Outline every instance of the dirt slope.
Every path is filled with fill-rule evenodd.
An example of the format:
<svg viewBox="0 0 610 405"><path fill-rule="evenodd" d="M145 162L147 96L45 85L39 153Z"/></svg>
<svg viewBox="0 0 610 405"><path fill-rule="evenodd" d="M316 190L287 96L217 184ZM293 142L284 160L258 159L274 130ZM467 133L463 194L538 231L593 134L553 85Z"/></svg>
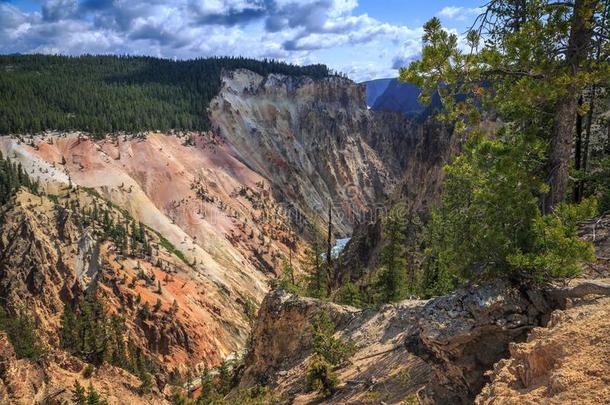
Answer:
<svg viewBox="0 0 610 405"><path fill-rule="evenodd" d="M607 371L610 366L610 298L591 298L574 303L572 308L553 313L550 323L544 328L536 328L531 331L526 342L510 346L510 357L497 363L490 375L492 380L477 398L476 404L607 404L610 398L610 376Z"/></svg>

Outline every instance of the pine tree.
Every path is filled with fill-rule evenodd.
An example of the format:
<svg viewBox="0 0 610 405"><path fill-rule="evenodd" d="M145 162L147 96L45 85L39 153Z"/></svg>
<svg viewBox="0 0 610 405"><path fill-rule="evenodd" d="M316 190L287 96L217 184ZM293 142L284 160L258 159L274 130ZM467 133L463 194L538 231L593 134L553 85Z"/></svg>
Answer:
<svg viewBox="0 0 610 405"><path fill-rule="evenodd" d="M405 208L404 204L398 204L390 210L384 222L384 233L385 245L382 249L380 260L381 265L381 269L379 273L379 286L382 302L394 302L399 300L403 297L406 290L406 267L407 269L405 244L406 238L405 231L406 229Z"/></svg>
<svg viewBox="0 0 610 405"><path fill-rule="evenodd" d="M232 382L233 377L230 366L228 361L224 360L218 367L218 382L217 391L222 395L226 395L230 390L232 386L233 380Z"/></svg>
<svg viewBox="0 0 610 405"><path fill-rule="evenodd" d="M100 396L99 394L94 388L90 382L88 389L87 390L86 404L89 405L107 405L107 401L103 400Z"/></svg>
<svg viewBox="0 0 610 405"><path fill-rule="evenodd" d="M85 390L80 384L78 380L75 380L74 387L72 391L72 400L74 404L75 405L87 405L87 397L85 391Z"/></svg>
<svg viewBox="0 0 610 405"><path fill-rule="evenodd" d="M144 394L148 393L152 390L153 386L153 379L149 372L142 372L140 375L141 384L139 388L140 393Z"/></svg>
<svg viewBox="0 0 610 405"><path fill-rule="evenodd" d="M466 126L478 123L487 111L497 115L502 124L516 129L532 138L538 138L547 144L545 174L548 187L541 195L542 213L547 214L567 197L570 163L579 100L585 87L601 83L607 75L607 66L596 62L593 51L596 41L608 41L602 28L607 22L600 0L579 0L563 3L547 0L520 3L509 0L500 0L487 3L466 37L466 51L459 45L457 36L443 29L439 19L435 17L424 25L422 58L400 71L401 79L423 87L423 100L428 101L437 96L442 103L441 119L456 122L457 131L464 131Z"/></svg>
<svg viewBox="0 0 610 405"><path fill-rule="evenodd" d="M304 266L307 270L308 275L307 286L307 295L316 298L325 298L327 295L326 286L327 288L327 277L326 279L327 270L323 256L325 256L318 227L315 225L311 225L310 232L312 241L307 251Z"/></svg>
<svg viewBox="0 0 610 405"><path fill-rule="evenodd" d="M422 58L400 71L400 79L422 87L421 99L428 102L434 99L440 101L439 118L461 133L471 128L462 154L446 167L447 176L441 206L432 213L432 219L426 227L427 258L424 279L436 294L459 283L501 275L514 280L539 281L578 274L580 263L592 259L592 246L578 240L574 231L574 221L593 214L596 205L590 200L571 206L566 199L570 181L569 170L572 165L574 135L583 130L576 128L577 115L583 114L577 103L587 88L603 85L608 74L608 66L597 62L593 45L607 42L607 9L597 0L515 2L510 0L497 0L488 3L465 38L466 47L459 45L458 36L443 29L438 18L433 18L424 25ZM493 117L493 126L484 125ZM566 258L560 265L556 257Z"/></svg>
<svg viewBox="0 0 610 405"><path fill-rule="evenodd" d="M161 308L162 304L160 299L158 297L155 304L155 306L153 308L153 312L158 312Z"/></svg>
<svg viewBox="0 0 610 405"><path fill-rule="evenodd" d="M332 205L329 200L328 213L328 218L327 241L326 266L325 282L326 284L326 297L329 297L331 293L332 281L333 268L332 261L333 263L332 252L333 245L332 240Z"/></svg>
<svg viewBox="0 0 610 405"><path fill-rule="evenodd" d="M213 382L213 378L207 365L207 363L204 368L200 377L201 387L201 397L206 398L210 398L214 394L215 388Z"/></svg>
<svg viewBox="0 0 610 405"><path fill-rule="evenodd" d="M175 316L177 314L178 310L179 309L178 304L176 299L175 298L170 309L169 313L171 316Z"/></svg>

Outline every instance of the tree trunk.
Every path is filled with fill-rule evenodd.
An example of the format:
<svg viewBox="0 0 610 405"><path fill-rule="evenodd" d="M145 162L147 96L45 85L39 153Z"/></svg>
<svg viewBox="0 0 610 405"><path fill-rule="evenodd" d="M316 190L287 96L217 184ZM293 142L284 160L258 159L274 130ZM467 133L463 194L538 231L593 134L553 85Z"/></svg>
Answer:
<svg viewBox="0 0 610 405"><path fill-rule="evenodd" d="M581 114L577 114L576 119L576 134L574 156L574 168L578 171L580 171L582 167L583 151L583 118ZM582 193L581 195L582 187L582 180L578 180L574 186L573 196L574 202L580 202L582 198ZM581 95L578 99L578 104L579 108L583 105L583 96Z"/></svg>
<svg viewBox="0 0 610 405"><path fill-rule="evenodd" d="M558 100L556 109L547 170L547 180L550 187L549 193L544 197L543 208L545 213L551 212L556 205L564 200L567 194L569 182L569 164L572 152L572 141L578 103L578 87L576 82L572 81L566 95ZM572 17L571 28L566 55L565 63L573 77L580 71L581 66L588 56L588 50L591 40L593 21L593 14L592 9L597 5L597 0L575 0Z"/></svg>
<svg viewBox="0 0 610 405"><path fill-rule="evenodd" d="M587 173L588 168L589 148L591 132L592 121L594 109L595 96L596 92L596 87L592 85L591 92L591 99L589 109L587 113L587 117L585 125L585 137L583 143L582 166L583 176ZM579 182L579 192L581 199L584 194L584 190L585 180Z"/></svg>
<svg viewBox="0 0 610 405"><path fill-rule="evenodd" d="M559 301L564 301L568 299L582 298L588 295L595 295L610 296L610 285L596 280L585 280L573 287L566 287L558 288L554 287L549 290L549 295L553 298Z"/></svg>
<svg viewBox="0 0 610 405"><path fill-rule="evenodd" d="M332 204L329 200L328 215L328 224L327 247L327 261L326 266L327 264L326 279L326 291L327 297L330 296L331 290L332 263Z"/></svg>

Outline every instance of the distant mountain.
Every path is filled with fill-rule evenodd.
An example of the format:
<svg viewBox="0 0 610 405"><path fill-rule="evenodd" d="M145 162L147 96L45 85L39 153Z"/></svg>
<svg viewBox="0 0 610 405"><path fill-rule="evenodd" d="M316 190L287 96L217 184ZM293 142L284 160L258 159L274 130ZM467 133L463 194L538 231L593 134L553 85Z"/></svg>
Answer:
<svg viewBox="0 0 610 405"><path fill-rule="evenodd" d="M369 108L373 106L378 98L385 92L389 85L393 81L397 79L387 78L385 79L378 79L369 81L362 83L366 85L366 101Z"/></svg>
<svg viewBox="0 0 610 405"><path fill-rule="evenodd" d="M418 98L421 92L417 86L407 83L402 83L397 79L391 77L386 79L379 79L365 82L367 103L370 109L378 111L395 111L402 112L405 116L420 119L427 117L440 103L439 97L434 97L431 106L425 106L419 103Z"/></svg>

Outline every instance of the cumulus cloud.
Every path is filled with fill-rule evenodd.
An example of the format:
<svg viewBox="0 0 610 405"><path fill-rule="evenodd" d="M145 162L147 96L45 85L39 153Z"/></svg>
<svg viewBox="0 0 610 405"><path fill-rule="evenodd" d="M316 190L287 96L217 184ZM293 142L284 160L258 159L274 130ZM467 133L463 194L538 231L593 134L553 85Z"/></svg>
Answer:
<svg viewBox="0 0 610 405"><path fill-rule="evenodd" d="M64 19L68 18L74 14L77 9L77 5L76 0L47 0L42 6L42 14L44 19L48 21L55 21Z"/></svg>
<svg viewBox="0 0 610 405"><path fill-rule="evenodd" d="M418 43L422 30L380 21L364 13L355 13L358 0L43 0L39 10L25 11L10 3L0 1L0 53L26 52L36 52L69 54L100 53L146 54L160 57L187 58L217 55L235 55L278 58L293 62L309 60L319 62L313 53L339 47L368 44L380 41L399 49L403 58L417 52L400 44ZM393 69L390 60L383 66L376 60L379 73ZM331 66L338 70L357 70L352 66ZM371 71L372 67L367 62L367 68L359 71Z"/></svg>
<svg viewBox="0 0 610 405"><path fill-rule="evenodd" d="M471 8L455 6L446 6L440 10L437 14L440 17L445 18L450 20L454 20L463 21L467 19L477 15L483 12L483 8Z"/></svg>

